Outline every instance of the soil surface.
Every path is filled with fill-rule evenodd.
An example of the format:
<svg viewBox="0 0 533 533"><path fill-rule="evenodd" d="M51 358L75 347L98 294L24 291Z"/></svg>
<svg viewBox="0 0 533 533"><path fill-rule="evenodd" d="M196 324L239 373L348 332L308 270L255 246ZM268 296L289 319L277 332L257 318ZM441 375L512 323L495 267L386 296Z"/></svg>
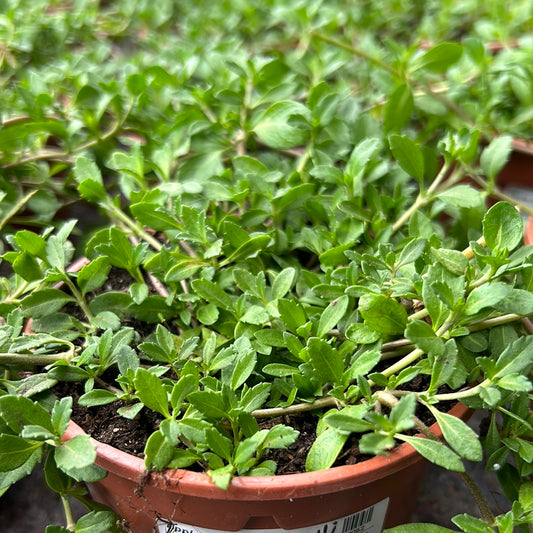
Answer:
<svg viewBox="0 0 533 533"><path fill-rule="evenodd" d="M62 383L56 386L55 392L59 397L73 396L72 420L78 424L84 431L98 441L112 446L137 457L144 458L145 443L151 434L158 429L162 416L145 408L132 420L122 416L116 411L126 403L119 401L103 406L86 407L78 404L77 400L83 393L83 385L79 383ZM260 429L269 428L276 424L284 424L296 429L299 433L297 440L287 448L270 450L264 458L273 460L278 464L277 474L305 473L305 463L306 457L316 437L316 429L317 417L309 412L297 416L293 415L258 421ZM360 452L357 435L352 433L334 466L355 464L373 457ZM428 426L435 422L427 410L420 409L417 416ZM412 381L410 385L414 390L421 390L427 384L422 376ZM201 464L190 468L201 470Z"/></svg>

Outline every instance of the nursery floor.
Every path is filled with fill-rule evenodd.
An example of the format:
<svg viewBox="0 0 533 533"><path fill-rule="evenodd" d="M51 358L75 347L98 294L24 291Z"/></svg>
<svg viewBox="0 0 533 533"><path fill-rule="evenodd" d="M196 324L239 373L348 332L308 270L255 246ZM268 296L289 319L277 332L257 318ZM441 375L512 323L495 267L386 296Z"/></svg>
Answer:
<svg viewBox="0 0 533 533"><path fill-rule="evenodd" d="M0 500L0 532L5 533L43 533L47 524L63 525L64 518L61 503L57 497L45 488L42 472L38 469L33 475L14 486ZM429 522L444 526L451 527L450 518L461 513L476 513L475 503L457 475L436 467L429 466L413 517L413 522ZM467 465L468 471L484 490L486 497L494 512L498 514L507 510L505 499L494 476L486 473L477 465ZM474 417L470 424L476 429L479 423L479 417ZM79 514L81 510L76 504L74 511Z"/></svg>

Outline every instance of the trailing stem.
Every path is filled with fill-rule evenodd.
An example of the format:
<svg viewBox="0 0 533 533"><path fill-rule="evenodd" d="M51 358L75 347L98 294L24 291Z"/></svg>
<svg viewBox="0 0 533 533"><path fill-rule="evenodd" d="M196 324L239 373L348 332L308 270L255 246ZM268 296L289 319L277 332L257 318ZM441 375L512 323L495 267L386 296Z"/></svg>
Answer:
<svg viewBox="0 0 533 533"><path fill-rule="evenodd" d="M45 366L61 361L65 361L70 362L75 355L75 349L74 345L65 341L60 341L70 346L69 350L62 352L50 354L30 354L12 353L8 352L6 353L0 353L0 365L6 365L19 366L21 367L30 365Z"/></svg>

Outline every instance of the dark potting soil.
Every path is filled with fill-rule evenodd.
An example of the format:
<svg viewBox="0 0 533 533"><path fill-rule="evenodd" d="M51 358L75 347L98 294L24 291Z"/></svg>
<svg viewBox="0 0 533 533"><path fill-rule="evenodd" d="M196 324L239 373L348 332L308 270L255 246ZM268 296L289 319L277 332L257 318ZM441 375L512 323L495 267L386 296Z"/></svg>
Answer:
<svg viewBox="0 0 533 533"><path fill-rule="evenodd" d="M139 458L144 458L144 450L147 439L157 429L162 418L159 414L145 408L132 420L122 416L116 411L126 403L119 401L103 406L86 407L78 404L77 400L83 393L83 383L63 383L57 385L54 391L59 397L72 396L73 400L72 420L97 441L107 444ZM265 459L271 459L278 465L277 474L289 474L305 472L305 459L316 437L316 429L317 417L309 412L302 414L259 420L260 429L267 429L277 424L284 424L292 427L300 433L297 440L285 449L270 450ZM334 466L352 465L373 457L360 452L357 435L352 433ZM427 410L420 409L417 416L428 426L435 422ZM422 377L410 385L423 391L423 384L426 380ZM201 471L201 465L189 469ZM417 433L413 429L412 434Z"/></svg>
<svg viewBox="0 0 533 533"><path fill-rule="evenodd" d="M126 405L122 400L103 406L86 407L78 404L77 400L84 392L82 383L71 383L61 382L53 390L59 397L72 396L73 400L72 420L97 441L107 444L139 458L144 458L144 449L147 440L153 432L157 430L162 419L159 414L145 408L132 420L120 415L117 410ZM294 428L300 433L297 440L286 449L270 450L264 459L272 459L277 463L277 474L305 473L305 462L308 452L316 438L316 429L317 417L308 411L302 414L262 420L258 421L260 429L272 427L273 425L281 423ZM373 457L360 452L357 434L352 434L334 466L355 464ZM106 285L97 292L116 291L126 291L131 283L131 279L124 279L125 273L112 267ZM429 384L428 376L419 375L405 385L405 389L416 391L426 390ZM416 414L428 427L435 421L427 409L419 408ZM143 336L153 331L154 325L147 324L149 331L139 331L139 327L146 324L122 324L132 326ZM82 310L72 308L67 311L74 316ZM201 464L189 468L202 471Z"/></svg>

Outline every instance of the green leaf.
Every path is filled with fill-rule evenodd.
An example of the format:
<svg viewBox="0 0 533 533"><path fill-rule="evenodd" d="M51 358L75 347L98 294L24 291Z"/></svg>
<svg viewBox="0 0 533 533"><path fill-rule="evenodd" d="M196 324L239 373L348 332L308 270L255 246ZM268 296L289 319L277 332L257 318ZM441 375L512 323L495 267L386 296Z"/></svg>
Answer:
<svg viewBox="0 0 533 533"><path fill-rule="evenodd" d="M65 397L58 401L56 401L53 407L51 415L51 422L56 434L62 436L65 432L69 423L72 410L72 397Z"/></svg>
<svg viewBox="0 0 533 533"><path fill-rule="evenodd" d="M207 325L212 325L218 320L219 316L219 311L215 304L210 303L200 307L196 311L196 317L202 324Z"/></svg>
<svg viewBox="0 0 533 533"><path fill-rule="evenodd" d="M444 343L444 349L442 353L432 354L430 358L432 366L431 371L430 392L435 392L438 387L446 383L450 380L457 368L457 355L458 351L456 343L454 339L450 339Z"/></svg>
<svg viewBox="0 0 533 533"><path fill-rule="evenodd" d="M407 326L405 332L407 338L418 348L426 353L430 353L436 356L441 355L444 351L444 343L442 339L437 336L431 327L427 322L420 320L412 320Z"/></svg>
<svg viewBox="0 0 533 533"><path fill-rule="evenodd" d="M160 471L167 467L173 456L175 446L168 441L160 431L156 431L151 434L146 443L144 452L145 454L145 465L148 470L153 470Z"/></svg>
<svg viewBox="0 0 533 533"><path fill-rule="evenodd" d="M477 313L482 309L489 307L494 307L499 302L505 299L511 291L511 286L502 282L494 282L489 284L485 284L475 288L469 293L464 310L466 315L473 315Z"/></svg>
<svg viewBox="0 0 533 533"><path fill-rule="evenodd" d="M403 435L396 435L397 438L410 444L421 455L436 465L441 466L449 470L460 472L465 472L464 466L459 456L458 456L445 445L440 442L420 437L414 437Z"/></svg>
<svg viewBox="0 0 533 533"><path fill-rule="evenodd" d="M324 337L342 318L346 312L349 302L349 296L344 295L333 301L325 308L320 317L317 330L317 337Z"/></svg>
<svg viewBox="0 0 533 533"><path fill-rule="evenodd" d="M17 434L21 432L24 426L29 425L33 425L40 426L53 433L55 428L52 423L51 416L41 405L28 398L21 396L4 395L6 396L0 396L0 417L4 422L13 432Z"/></svg>
<svg viewBox="0 0 533 533"><path fill-rule="evenodd" d="M497 383L498 387L502 388L506 390L518 392L528 392L532 390L533 386L531 380L527 377L523 375L519 374L509 374L499 379Z"/></svg>
<svg viewBox="0 0 533 533"><path fill-rule="evenodd" d="M78 287L81 289L83 297L89 292L94 291L102 286L108 278L108 276L111 266L106 257L100 256L81 268L82 269L78 272L77 281Z"/></svg>
<svg viewBox="0 0 533 533"><path fill-rule="evenodd" d="M205 279L200 279L192 281L191 285L195 293L203 299L225 310L231 310L233 306L231 297L217 284Z"/></svg>
<svg viewBox="0 0 533 533"><path fill-rule="evenodd" d="M41 236L28 230L21 230L16 233L14 238L17 245L21 250L41 259L45 259L46 255L46 240Z"/></svg>
<svg viewBox="0 0 533 533"><path fill-rule="evenodd" d="M36 258L24 251L17 256L13 263L13 271L20 276L26 281L30 282L39 280L43 278L43 272Z"/></svg>
<svg viewBox="0 0 533 533"><path fill-rule="evenodd" d="M413 141L408 137L394 134L389 136L389 144L393 155L403 170L408 174L414 178L420 183L423 181L424 173L424 157L421 148Z"/></svg>
<svg viewBox="0 0 533 533"><path fill-rule="evenodd" d="M505 299L499 302L496 307L500 311L506 313L513 313L524 316L528 316L533 314L533 293L529 291L521 289L512 289Z"/></svg>
<svg viewBox="0 0 533 533"><path fill-rule="evenodd" d="M399 302L385 295L365 294L360 298L359 305L359 311L368 326L378 332L384 335L393 335L403 333L407 323L407 311Z"/></svg>
<svg viewBox="0 0 533 533"><path fill-rule="evenodd" d="M64 244L60 238L56 235L52 235L47 241L46 246L46 257L48 262L50 266L56 269L60 272L64 272L67 260L67 259L71 260L65 249Z"/></svg>
<svg viewBox="0 0 533 533"><path fill-rule="evenodd" d="M224 419L228 417L227 408L221 393L212 391L205 390L203 391L197 391L189 394L188 399L192 405L202 413L211 418Z"/></svg>
<svg viewBox="0 0 533 533"><path fill-rule="evenodd" d="M141 202L130 206L130 210L134 217L143 225L158 231L179 230L183 230L183 227L177 219L162 209L160 205L154 202Z"/></svg>
<svg viewBox="0 0 533 533"><path fill-rule="evenodd" d="M247 310L240 320L245 323L249 324L258 325L264 325L268 323L270 319L269 313L267 311L263 306L257 305L251 305Z"/></svg>
<svg viewBox="0 0 533 533"><path fill-rule="evenodd" d="M35 442L13 435L2 434L0 437L0 472L7 472L15 470L22 466L31 459L36 452L36 450L41 448L43 444L40 442Z"/></svg>
<svg viewBox="0 0 533 533"><path fill-rule="evenodd" d="M377 364L381 358L381 354L380 350L376 349L371 349L363 351L354 359L351 366L349 370L349 374L352 379L357 379L357 376L362 375L367 375Z"/></svg>
<svg viewBox="0 0 533 533"><path fill-rule="evenodd" d="M79 398L78 403L83 406L88 407L102 405L106 405L113 402L117 400L117 396L113 392L105 390L99 389L95 389L84 394Z"/></svg>
<svg viewBox="0 0 533 533"><path fill-rule="evenodd" d="M210 427L206 432L207 442L212 451L220 457L224 459L229 462L232 460L232 454L233 448L232 443L230 439L224 436L217 430L213 427Z"/></svg>
<svg viewBox="0 0 533 533"><path fill-rule="evenodd" d="M392 449L395 444L394 439L389 435L385 435L378 433L365 433L361 438L359 442L359 448L362 453L366 453L375 455L382 454L388 450Z"/></svg>
<svg viewBox="0 0 533 533"><path fill-rule="evenodd" d="M291 288L295 278L296 274L296 270L291 267L282 270L276 277L273 282L272 287L272 299L276 300L284 297L288 293Z"/></svg>
<svg viewBox="0 0 533 533"><path fill-rule="evenodd" d="M462 531L466 531L469 533L494 533L494 529L488 524L482 520L471 516L466 514L462 514L456 516L452 518L452 522L459 527Z"/></svg>
<svg viewBox="0 0 533 533"><path fill-rule="evenodd" d="M483 204L483 197L479 191L468 185L463 184L452 187L438 194L438 199L449 206L463 208L474 208Z"/></svg>
<svg viewBox="0 0 533 533"><path fill-rule="evenodd" d="M383 121L383 125L385 132L398 132L402 130L405 125L409 122L414 108L414 101L411 88L406 82L396 88L390 96L384 108Z"/></svg>
<svg viewBox="0 0 533 533"><path fill-rule="evenodd" d="M54 450L54 456L58 467L68 475L71 469L80 469L92 465L96 459L96 447L93 443L88 435L78 435L65 442Z"/></svg>
<svg viewBox="0 0 533 533"><path fill-rule="evenodd" d="M79 518L74 529L74 533L104 533L111 530L112 528L116 527L117 517L112 511L92 511Z"/></svg>
<svg viewBox="0 0 533 533"><path fill-rule="evenodd" d="M377 138L372 137L365 139L355 146L351 153L345 169L347 175L353 178L360 176L365 169L367 164L375 155L381 147L381 141Z"/></svg>
<svg viewBox="0 0 533 533"><path fill-rule="evenodd" d="M27 476L32 472L36 465L41 462L43 454L43 447L39 445L19 467L4 472L0 471L0 498L8 487ZM2 460L0 456L0 463Z"/></svg>
<svg viewBox="0 0 533 533"><path fill-rule="evenodd" d="M271 238L269 235L258 235L251 238L242 244L224 260L220 262L220 266L224 266L232 262L235 262L252 257L255 257L258 253L262 251L269 245Z"/></svg>
<svg viewBox="0 0 533 533"><path fill-rule="evenodd" d="M517 246L522 241L523 233L523 221L521 215L511 204L504 202L499 202L488 210L483 219L483 233L487 246L494 255L499 256L505 256Z"/></svg>
<svg viewBox="0 0 533 533"><path fill-rule="evenodd" d="M98 167L93 161L84 156L79 156L76 160L73 170L74 170L74 176L78 184L78 190L81 196L87 200L96 202L105 200L106 196L106 192L103 183L102 176Z"/></svg>
<svg viewBox="0 0 533 533"><path fill-rule="evenodd" d="M360 433L368 431L372 428L372 424L363 419L368 410L368 406L361 404L358 405L348 406L339 411L329 411L324 418L324 421L329 425L345 432L350 432Z"/></svg>
<svg viewBox="0 0 533 533"><path fill-rule="evenodd" d="M257 355L254 350L250 350L238 357L238 358L231 377L231 387L234 391L243 384L253 372L257 361Z"/></svg>
<svg viewBox="0 0 533 533"><path fill-rule="evenodd" d="M264 442L264 447L267 449L282 449L287 447L294 443L299 435L299 432L293 428L282 424L278 424L269 429Z"/></svg>
<svg viewBox="0 0 533 533"><path fill-rule="evenodd" d="M289 331L295 333L299 327L304 325L307 321L307 317L304 308L298 301L286 299L280 299L278 302L278 310L285 325Z"/></svg>
<svg viewBox="0 0 533 533"><path fill-rule="evenodd" d="M278 330L268 329L263 329L254 333L255 338L261 343L267 346L280 347L285 347L286 343L283 332Z"/></svg>
<svg viewBox="0 0 533 533"><path fill-rule="evenodd" d="M324 383L342 384L344 368L344 363L342 355L327 342L325 340L314 337L309 339L308 346L309 357L312 365L316 372L318 378Z"/></svg>
<svg viewBox="0 0 533 533"><path fill-rule="evenodd" d="M152 373L143 368L138 368L135 374L134 383L137 395L142 403L147 407L161 414L167 418L170 418L169 407L169 401L167 391L160 379Z"/></svg>
<svg viewBox="0 0 533 533"><path fill-rule="evenodd" d="M468 260L464 254L457 250L438 248L440 249L431 248L431 256L435 259L450 272L457 275L463 275L469 263Z"/></svg>
<svg viewBox="0 0 533 533"><path fill-rule="evenodd" d="M178 412L184 400L188 394L197 390L198 390L198 380L197 376L190 374L184 374L180 378L174 385L171 393L170 400L174 413Z"/></svg>
<svg viewBox="0 0 533 533"><path fill-rule="evenodd" d="M498 174L503 168L507 162L512 151L512 136L504 135L493 139L488 146L483 151L480 158L480 165L483 172L488 179L493 183Z"/></svg>
<svg viewBox="0 0 533 533"><path fill-rule="evenodd" d="M258 384L251 388L245 388L239 401L239 407L246 413L250 413L255 410L261 408L268 398L271 390L271 383L265 381Z"/></svg>
<svg viewBox="0 0 533 533"><path fill-rule="evenodd" d="M208 474L215 485L219 488L223 490L227 490L233 476L235 468L231 463L227 465L208 472Z"/></svg>
<svg viewBox="0 0 533 533"><path fill-rule="evenodd" d="M519 501L523 509L527 512L533 512L533 482L529 482L521 485L519 492Z"/></svg>
<svg viewBox="0 0 533 533"><path fill-rule="evenodd" d="M480 461L482 458L482 449L480 441L475 432L464 422L460 419L452 415L438 411L436 408L431 410L436 419L446 441L453 449L457 454L466 459L472 461Z"/></svg>
<svg viewBox="0 0 533 533"><path fill-rule="evenodd" d="M407 242L407 244L403 247L401 251L397 262L395 266L398 268L404 265L412 263L416 261L422 254L426 248L427 240L423 238L413 238Z"/></svg>
<svg viewBox="0 0 533 533"><path fill-rule="evenodd" d="M97 328L103 330L107 330L118 331L120 328L121 322L119 317L114 313L110 311L103 311L91 318L91 324Z"/></svg>
<svg viewBox="0 0 533 533"><path fill-rule="evenodd" d="M354 323L349 326L345 334L347 338L358 344L371 344L377 341L380 337L380 333L376 331L364 323Z"/></svg>
<svg viewBox="0 0 533 533"><path fill-rule="evenodd" d="M25 317L39 318L48 316L61 309L66 303L75 301L75 299L59 289L49 288L36 290L24 298L21 302L21 306Z"/></svg>
<svg viewBox="0 0 533 533"><path fill-rule="evenodd" d="M424 53L421 57L416 60L415 65L417 69L423 69L437 73L444 73L449 67L458 62L461 57L463 52L463 48L460 44L452 42L443 42L433 47Z"/></svg>
<svg viewBox="0 0 533 533"><path fill-rule="evenodd" d="M144 283L132 283L129 288L129 293L135 303L139 305L143 303L145 299L149 296L149 291L148 286Z"/></svg>
<svg viewBox="0 0 533 533"><path fill-rule="evenodd" d="M272 376L281 377L285 377L300 373L300 370L297 368L289 365L278 363L271 363L264 366L262 370L265 373Z"/></svg>
<svg viewBox="0 0 533 533"><path fill-rule="evenodd" d="M349 435L349 433L341 432L333 428L329 428L322 432L314 441L308 453L306 460L306 471L310 472L327 469L331 467L337 458L343 447Z"/></svg>
<svg viewBox="0 0 533 533"><path fill-rule="evenodd" d="M501 378L507 375L525 373L533 364L533 336L527 336L519 338L510 345L501 353L496 362L496 373L493 377L493 379Z"/></svg>
<svg viewBox="0 0 533 533"><path fill-rule="evenodd" d="M389 416L389 421L394 427L394 431L399 432L411 429L414 425L414 417L416 405L416 397L413 393L408 395L403 396L397 404L393 407Z"/></svg>
<svg viewBox="0 0 533 533"><path fill-rule="evenodd" d="M57 467L53 454L48 454L43 469L45 477L46 483L52 490L60 494L65 492L72 487L73 480Z"/></svg>
<svg viewBox="0 0 533 533"><path fill-rule="evenodd" d="M295 125L291 124L291 119L296 118L309 122L311 119L311 113L309 109L301 103L293 101L281 101L272 105L255 119L253 129L256 135L267 145L272 148L279 149L289 149L303 144L309 139L309 129L301 125Z"/></svg>

